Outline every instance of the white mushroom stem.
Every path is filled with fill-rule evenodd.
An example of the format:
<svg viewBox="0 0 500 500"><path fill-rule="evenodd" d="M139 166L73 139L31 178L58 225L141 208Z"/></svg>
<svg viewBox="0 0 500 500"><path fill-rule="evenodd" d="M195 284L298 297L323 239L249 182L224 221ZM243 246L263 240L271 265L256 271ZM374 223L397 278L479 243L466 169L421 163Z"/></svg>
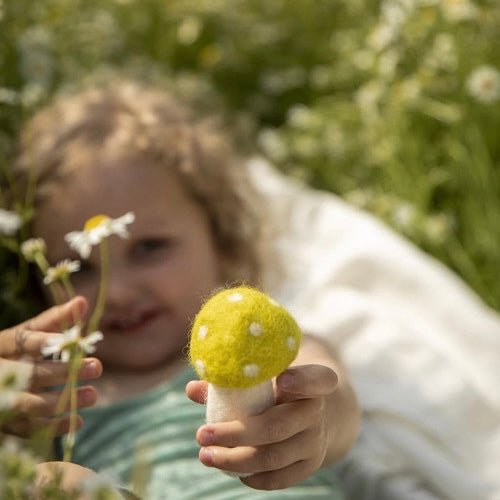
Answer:
<svg viewBox="0 0 500 500"><path fill-rule="evenodd" d="M207 423L213 423L229 421L243 418L249 416L259 414L274 404L274 393L271 379L263 383L247 388L222 388L209 383L208 387L206 405L206 417ZM223 471L230 476L245 477L252 474Z"/></svg>

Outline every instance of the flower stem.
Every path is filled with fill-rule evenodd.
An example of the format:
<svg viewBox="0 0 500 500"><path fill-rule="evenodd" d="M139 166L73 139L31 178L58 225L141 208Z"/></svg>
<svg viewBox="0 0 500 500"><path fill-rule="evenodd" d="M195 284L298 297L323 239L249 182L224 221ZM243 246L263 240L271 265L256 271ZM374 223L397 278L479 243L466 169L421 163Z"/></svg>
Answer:
<svg viewBox="0 0 500 500"><path fill-rule="evenodd" d="M96 330L104 310L107 289L109 269L109 260L108 247L105 238L100 244L101 273L99 290L96 304L88 325L88 334Z"/></svg>
<svg viewBox="0 0 500 500"><path fill-rule="evenodd" d="M67 295L68 300L74 297L75 297L75 292L70 280L65 274L61 279L62 283Z"/></svg>
<svg viewBox="0 0 500 500"><path fill-rule="evenodd" d="M50 265L43 253L37 252L34 257L34 261L44 276L46 275L48 268L49 270ZM51 284L49 288L54 304L58 304L62 303L62 299L56 287Z"/></svg>
<svg viewBox="0 0 500 500"><path fill-rule="evenodd" d="M74 443L74 437L76 429L77 419L77 386L78 370L83 356L81 351L74 349L70 362L70 370L66 388L64 389L69 391L70 402L69 429L68 436L65 442L64 448L63 461L67 462L71 461Z"/></svg>

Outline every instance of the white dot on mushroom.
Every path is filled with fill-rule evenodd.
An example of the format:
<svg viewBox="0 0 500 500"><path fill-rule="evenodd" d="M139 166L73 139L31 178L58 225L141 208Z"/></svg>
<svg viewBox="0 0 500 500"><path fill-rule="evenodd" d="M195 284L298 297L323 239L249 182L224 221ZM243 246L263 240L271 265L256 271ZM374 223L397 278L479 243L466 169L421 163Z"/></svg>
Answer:
<svg viewBox="0 0 500 500"><path fill-rule="evenodd" d="M260 367L258 365L254 364L248 364L243 367L243 372L246 377L253 378L257 377L260 371Z"/></svg>
<svg viewBox="0 0 500 500"><path fill-rule="evenodd" d="M248 330L251 335L256 336L260 336L262 333L263 329L260 323L252 322L249 326Z"/></svg>
<svg viewBox="0 0 500 500"><path fill-rule="evenodd" d="M208 327L205 325L200 326L200 327L198 331L198 335L201 340L205 339L208 333Z"/></svg>
<svg viewBox="0 0 500 500"><path fill-rule="evenodd" d="M237 302L243 300L243 295L239 293L235 293L229 296L228 296L227 300L231 302Z"/></svg>
<svg viewBox="0 0 500 500"><path fill-rule="evenodd" d="M195 361L195 366L198 373L201 377L205 376L206 372L205 365L203 361L198 359L198 360Z"/></svg>
<svg viewBox="0 0 500 500"><path fill-rule="evenodd" d="M292 351L295 350L296 346L296 340L292 337L288 337L286 340L286 344L288 349Z"/></svg>

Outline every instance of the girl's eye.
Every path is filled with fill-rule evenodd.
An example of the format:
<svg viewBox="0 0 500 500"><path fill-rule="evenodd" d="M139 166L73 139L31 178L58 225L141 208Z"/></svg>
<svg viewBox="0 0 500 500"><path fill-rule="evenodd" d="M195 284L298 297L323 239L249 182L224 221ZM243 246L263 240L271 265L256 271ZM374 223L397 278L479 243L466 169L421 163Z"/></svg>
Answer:
<svg viewBox="0 0 500 500"><path fill-rule="evenodd" d="M166 250L171 246L171 242L169 239L159 238L151 238L138 241L134 246L134 253L141 255L146 254L153 254L159 251Z"/></svg>

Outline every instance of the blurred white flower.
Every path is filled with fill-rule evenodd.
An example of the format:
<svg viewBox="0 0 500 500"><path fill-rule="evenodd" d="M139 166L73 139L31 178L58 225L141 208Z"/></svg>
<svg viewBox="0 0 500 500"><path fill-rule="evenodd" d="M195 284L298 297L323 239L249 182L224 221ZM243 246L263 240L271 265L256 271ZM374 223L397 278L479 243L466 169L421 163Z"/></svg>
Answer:
<svg viewBox="0 0 500 500"><path fill-rule="evenodd" d="M441 70L454 71L458 64L458 58L456 50L455 38L450 33L439 33L435 38L433 43L428 53L423 62L425 66L435 70Z"/></svg>
<svg viewBox="0 0 500 500"><path fill-rule="evenodd" d="M482 103L490 103L496 101L500 98L500 72L493 66L484 65L477 68L470 75L466 82L466 87L470 95Z"/></svg>
<svg viewBox="0 0 500 500"><path fill-rule="evenodd" d="M64 259L56 264L56 266L48 268L44 277L43 282L46 286L54 282L59 281L67 277L72 273L76 272L80 270L80 261L73 261L69 259Z"/></svg>
<svg viewBox="0 0 500 500"><path fill-rule="evenodd" d="M367 42L370 47L377 52L379 52L386 48L397 36L397 30L394 26L387 23L379 23L376 27L370 34L368 37Z"/></svg>
<svg viewBox="0 0 500 500"><path fill-rule="evenodd" d="M33 107L39 103L47 94L47 90L44 86L39 83L35 82L31 82L24 86L21 93L21 101L23 105L27 108Z"/></svg>
<svg viewBox="0 0 500 500"><path fill-rule="evenodd" d="M22 219L20 215L13 211L10 211L0 208L0 235L5 235L9 236L15 234L19 229L22 225Z"/></svg>
<svg viewBox="0 0 500 500"><path fill-rule="evenodd" d="M0 450L0 496L2 499L39 498L39 488L33 485L33 481L28 479L35 476L36 465L41 461L41 458L36 456L28 448L23 441L16 437L7 436L2 439Z"/></svg>
<svg viewBox="0 0 500 500"><path fill-rule="evenodd" d="M13 105L18 103L19 99L18 93L15 91L11 89L3 87L0 87L0 104L6 104Z"/></svg>
<svg viewBox="0 0 500 500"><path fill-rule="evenodd" d="M408 18L415 9L415 4L414 0L385 0L381 7L381 12L382 16L386 23L392 26L399 26L403 24Z"/></svg>
<svg viewBox="0 0 500 500"><path fill-rule="evenodd" d="M414 205L408 202L402 202L395 207L391 214L391 218L396 227L402 230L410 230L414 226L416 222L418 217L418 213Z"/></svg>
<svg viewBox="0 0 500 500"><path fill-rule="evenodd" d="M370 69L373 67L375 60L375 53L371 50L366 49L362 49L356 51L352 56L352 61L355 66L359 69L365 71Z"/></svg>
<svg viewBox="0 0 500 500"><path fill-rule="evenodd" d="M360 208L366 208L370 206L373 200L373 194L370 190L366 189L362 190L363 189L357 189L345 193L343 196L348 202Z"/></svg>
<svg viewBox="0 0 500 500"><path fill-rule="evenodd" d="M29 386L32 374L32 364L30 363L18 360L14 362L6 359L0 359L0 412L11 408L15 398L18 393L25 390Z"/></svg>
<svg viewBox="0 0 500 500"><path fill-rule="evenodd" d="M386 90L386 86L379 80L370 80L358 89L354 96L355 101L359 108L362 117L367 121L372 121L379 116L379 104Z"/></svg>
<svg viewBox="0 0 500 500"><path fill-rule="evenodd" d="M89 257L92 247L98 245L106 238L114 234L126 239L129 234L126 226L135 220L135 215L131 212L128 213L118 218L114 219L104 215L98 215L91 218L85 223L83 231L74 231L65 235L65 240L69 246L78 252L81 258L85 259Z"/></svg>
<svg viewBox="0 0 500 500"><path fill-rule="evenodd" d="M440 5L444 16L448 21L453 22L457 22L470 20L474 19L477 15L478 11L476 5L469 0L441 0Z"/></svg>
<svg viewBox="0 0 500 500"><path fill-rule="evenodd" d="M395 49L390 49L381 53L379 57L378 64L378 74L385 78L391 79L394 75L396 71L397 66L399 62L400 58L399 52Z"/></svg>
<svg viewBox="0 0 500 500"><path fill-rule="evenodd" d="M45 241L41 238L32 238L25 241L21 244L21 251L25 259L29 262L35 262L37 254L45 254L46 250L46 246Z"/></svg>
<svg viewBox="0 0 500 500"><path fill-rule="evenodd" d="M427 238L432 242L436 244L444 243L452 228L452 222L450 219L450 217L444 214L431 215L433 216L428 217L424 226L424 231Z"/></svg>
<svg viewBox="0 0 500 500"><path fill-rule="evenodd" d="M287 115L287 122L290 126L298 128L309 128L313 126L317 125L321 122L318 118L316 114L308 107L302 104L298 104L293 106L288 110Z"/></svg>
<svg viewBox="0 0 500 500"><path fill-rule="evenodd" d="M273 128L265 128L258 134L257 142L263 152L267 155L272 159L276 161L280 161L286 158L288 151L286 145L281 136L277 130Z"/></svg>
<svg viewBox="0 0 500 500"><path fill-rule="evenodd" d="M184 19L180 24L177 29L177 39L181 45L190 45L194 43L198 39L200 34L202 30L202 24L199 18L191 16Z"/></svg>
<svg viewBox="0 0 500 500"><path fill-rule="evenodd" d="M46 345L42 347L41 352L44 356L53 356L54 360L58 357L65 363L70 360L72 351L76 348L78 348L89 354L95 352L95 348L94 344L103 339L103 333L96 331L84 337L80 336L81 331L80 326L76 325L71 328L62 332L59 336L49 339Z"/></svg>
<svg viewBox="0 0 500 500"><path fill-rule="evenodd" d="M419 79L416 77L411 77L401 81L397 87L397 97L402 104L407 105L411 105L415 103L421 95L422 91L422 86Z"/></svg>

